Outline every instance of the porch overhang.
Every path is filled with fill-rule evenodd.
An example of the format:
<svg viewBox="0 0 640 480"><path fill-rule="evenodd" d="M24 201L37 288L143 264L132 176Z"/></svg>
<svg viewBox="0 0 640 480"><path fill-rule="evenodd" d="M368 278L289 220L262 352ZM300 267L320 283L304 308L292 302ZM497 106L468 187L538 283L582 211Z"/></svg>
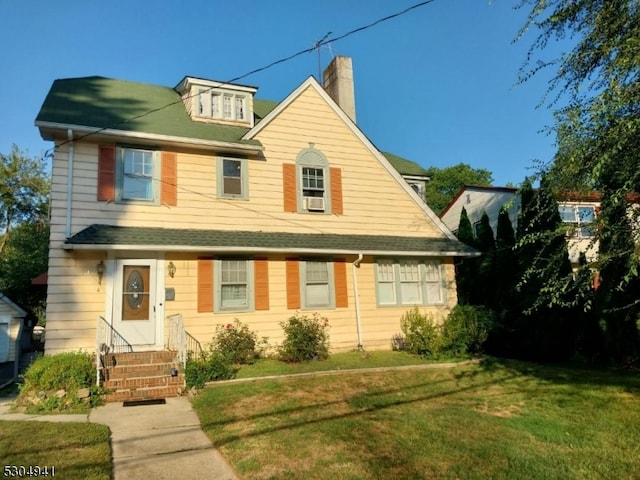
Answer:
<svg viewBox="0 0 640 480"><path fill-rule="evenodd" d="M379 235L305 233L250 231L238 231L141 227L127 227L95 224L88 227L67 239L63 246L64 250L110 251L139 250L161 252L193 252L235 254L260 254L269 253L315 255L369 255L415 257L473 257L481 255L478 251L456 240L444 237L418 237Z"/></svg>

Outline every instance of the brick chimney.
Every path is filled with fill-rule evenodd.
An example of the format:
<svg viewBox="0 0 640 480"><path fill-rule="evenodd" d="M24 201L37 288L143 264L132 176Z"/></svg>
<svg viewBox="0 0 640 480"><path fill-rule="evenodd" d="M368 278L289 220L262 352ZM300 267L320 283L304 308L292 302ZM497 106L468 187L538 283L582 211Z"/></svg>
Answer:
<svg viewBox="0 0 640 480"><path fill-rule="evenodd" d="M350 57L340 56L336 56L323 72L323 87L328 94L349 117L354 123L356 122L354 84L353 75L352 61Z"/></svg>

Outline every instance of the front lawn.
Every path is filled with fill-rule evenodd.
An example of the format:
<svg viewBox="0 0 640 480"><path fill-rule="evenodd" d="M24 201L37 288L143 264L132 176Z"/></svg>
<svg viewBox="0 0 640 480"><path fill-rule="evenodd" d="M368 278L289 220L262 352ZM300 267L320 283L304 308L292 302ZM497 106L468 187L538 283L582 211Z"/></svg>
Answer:
<svg viewBox="0 0 640 480"><path fill-rule="evenodd" d="M519 478L542 479L566 479L637 478L640 466L640 377L637 373L540 366L526 363L490 361L451 369L425 369L345 374L329 376L272 379L244 384L224 384L206 388L193 402L206 433L245 479L376 479L397 478L506 479Z"/></svg>
<svg viewBox="0 0 640 480"><path fill-rule="evenodd" d="M76 480L109 480L111 476L111 452L108 426L83 423L61 423L26 421L0 421L0 468L10 467L7 476L16 478L29 476L29 473L11 470L11 466L38 467L47 467L48 476L36 475L33 471L31 476ZM3 471L0 475L7 473Z"/></svg>

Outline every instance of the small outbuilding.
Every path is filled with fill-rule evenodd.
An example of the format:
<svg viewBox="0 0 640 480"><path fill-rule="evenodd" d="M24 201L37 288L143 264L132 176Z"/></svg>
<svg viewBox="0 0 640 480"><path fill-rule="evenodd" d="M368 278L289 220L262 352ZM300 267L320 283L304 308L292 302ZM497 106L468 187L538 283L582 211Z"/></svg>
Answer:
<svg viewBox="0 0 640 480"><path fill-rule="evenodd" d="M25 317L27 313L13 302L0 291L0 386L10 381L14 381L17 379L20 354L21 339Z"/></svg>

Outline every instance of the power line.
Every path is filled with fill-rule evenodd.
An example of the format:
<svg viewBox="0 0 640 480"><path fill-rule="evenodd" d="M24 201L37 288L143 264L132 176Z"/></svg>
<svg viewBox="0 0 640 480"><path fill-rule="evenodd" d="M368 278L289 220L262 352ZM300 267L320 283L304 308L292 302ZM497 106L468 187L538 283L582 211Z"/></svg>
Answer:
<svg viewBox="0 0 640 480"><path fill-rule="evenodd" d="M434 2L436 0L425 0L393 14L386 16L366 25L357 28L336 37L328 38L331 32L328 33L311 47L307 48L236 77L224 82L220 82L220 85L231 84L247 77L266 70L278 65L292 60L302 55L319 50L322 46L336 42L358 33L365 31L382 23L406 14L418 8ZM73 139L68 139L46 151L43 157L45 158L52 155L57 150L61 147L73 141L78 141L116 127L139 119L183 102L186 99L192 98L196 95L192 95L134 116L109 126L102 127ZM203 91L199 91L198 95L204 92L209 91L216 87L210 87Z"/></svg>

